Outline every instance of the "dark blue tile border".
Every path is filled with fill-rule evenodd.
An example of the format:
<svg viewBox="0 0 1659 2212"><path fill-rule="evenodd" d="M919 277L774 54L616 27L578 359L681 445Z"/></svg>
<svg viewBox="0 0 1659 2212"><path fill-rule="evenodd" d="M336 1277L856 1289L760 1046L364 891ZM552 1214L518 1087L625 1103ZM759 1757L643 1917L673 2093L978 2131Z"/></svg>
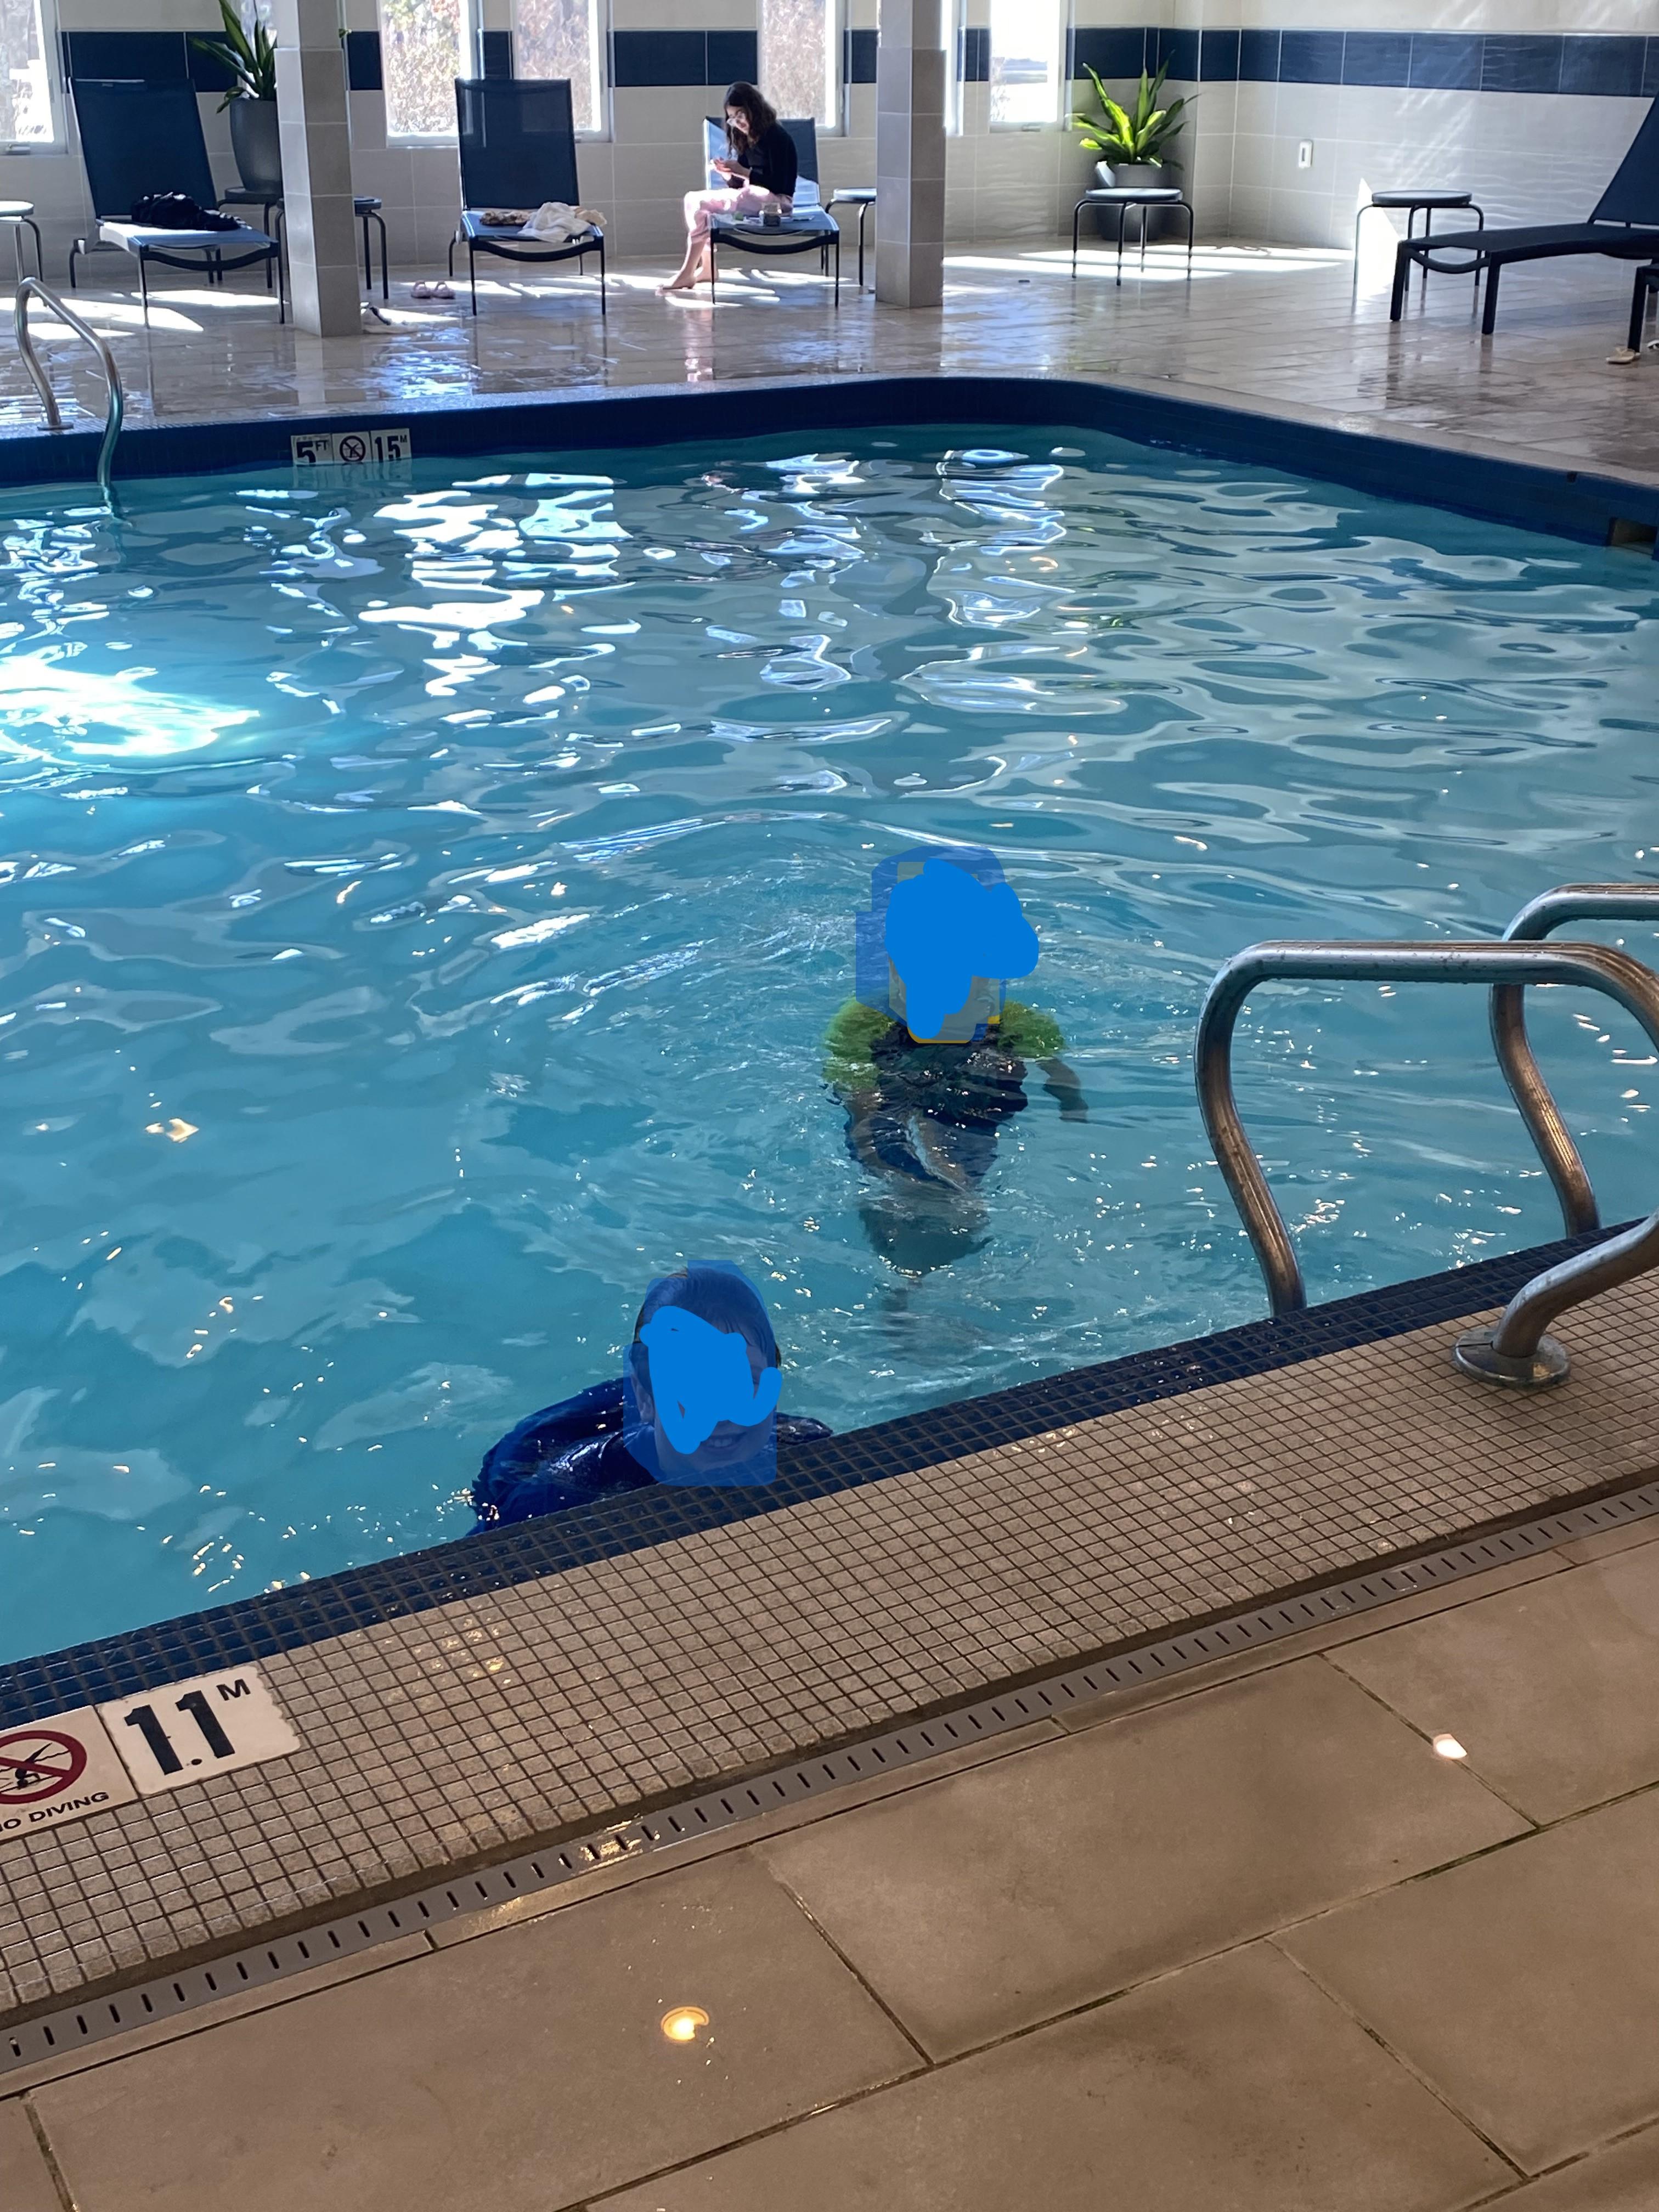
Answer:
<svg viewBox="0 0 1659 2212"><path fill-rule="evenodd" d="M964 82L988 82L990 76L990 32L988 27L963 27L957 34L957 73L958 81Z"/></svg>
<svg viewBox="0 0 1659 2212"><path fill-rule="evenodd" d="M1247 29L1240 33L1239 76L1241 82L1277 82L1279 74L1281 33L1276 30Z"/></svg>
<svg viewBox="0 0 1659 2212"><path fill-rule="evenodd" d="M1481 90L1515 93L1553 93L1560 88L1563 40L1552 35L1488 35L1484 41Z"/></svg>
<svg viewBox="0 0 1659 2212"><path fill-rule="evenodd" d="M1569 36L1564 39L1559 89L1563 92L1607 96L1639 96L1642 90L1646 55L1651 42L1637 36Z"/></svg>
<svg viewBox="0 0 1659 2212"><path fill-rule="evenodd" d="M1236 82L1240 75L1240 49L1241 33L1236 30L1206 30L1200 33L1200 78L1203 82Z"/></svg>
<svg viewBox="0 0 1659 2212"><path fill-rule="evenodd" d="M1158 33L1137 27L1080 27L1072 32L1068 73L1073 81L1086 81L1085 68L1091 68L1107 82L1139 79Z"/></svg>
<svg viewBox="0 0 1659 2212"><path fill-rule="evenodd" d="M1478 90L1481 81L1484 40L1480 35L1445 33L1413 33L1409 82L1413 88Z"/></svg>
<svg viewBox="0 0 1659 2212"><path fill-rule="evenodd" d="M1590 543L1605 543L1615 519L1659 526L1659 487L1617 477L1478 455L1093 380L1029 376L941 375L738 381L660 392L564 392L493 397L458 394L386 409L207 423L133 426L122 433L116 479L290 466L292 433L413 425L420 459L537 450L576 451L765 435L799 428L805 414L823 430L997 422L1034 428L1094 429L1151 445L1269 466L1396 500L1405 498ZM25 423L0 428L0 488L64 484L93 478L100 433L91 428L54 434Z"/></svg>
<svg viewBox="0 0 1659 2212"><path fill-rule="evenodd" d="M1200 64L1200 33L1193 30L1163 28L1147 34L1156 58L1155 67L1168 67L1170 79L1183 84L1199 81Z"/></svg>
<svg viewBox="0 0 1659 2212"><path fill-rule="evenodd" d="M1349 32L1346 37L1342 63L1343 83L1398 88L1407 86L1411 80L1412 40L1410 34Z"/></svg>
<svg viewBox="0 0 1659 2212"><path fill-rule="evenodd" d="M1147 1403L1158 1402L1462 1318L1504 1303L1532 1274L1600 1240L1603 1231L1316 1306L872 1426L780 1453L778 1480L763 1491L654 1488L485 1534L0 1668L0 1729L222 1667L250 1662L360 1628L645 1549Z"/></svg>
<svg viewBox="0 0 1659 2212"><path fill-rule="evenodd" d="M346 38L348 89L365 91L383 89L382 58L380 35L376 31L348 31Z"/></svg>
<svg viewBox="0 0 1659 2212"><path fill-rule="evenodd" d="M186 34L178 31L76 30L62 33L65 73L70 79L138 80L150 82L177 82L191 75Z"/></svg>
<svg viewBox="0 0 1659 2212"><path fill-rule="evenodd" d="M478 33L480 73L483 78L510 78L513 74L513 35L508 30L484 29Z"/></svg>
<svg viewBox="0 0 1659 2212"><path fill-rule="evenodd" d="M740 79L753 80L757 68L757 35L750 31L617 30L611 33L611 85L617 89L676 86L725 86Z"/></svg>
<svg viewBox="0 0 1659 2212"><path fill-rule="evenodd" d="M1334 84L1342 82L1344 33L1285 29L1281 34L1279 74L1280 82L1323 83Z"/></svg>
<svg viewBox="0 0 1659 2212"><path fill-rule="evenodd" d="M877 63L878 33L873 29L849 29L843 33L843 82L847 84L874 84L877 81Z"/></svg>

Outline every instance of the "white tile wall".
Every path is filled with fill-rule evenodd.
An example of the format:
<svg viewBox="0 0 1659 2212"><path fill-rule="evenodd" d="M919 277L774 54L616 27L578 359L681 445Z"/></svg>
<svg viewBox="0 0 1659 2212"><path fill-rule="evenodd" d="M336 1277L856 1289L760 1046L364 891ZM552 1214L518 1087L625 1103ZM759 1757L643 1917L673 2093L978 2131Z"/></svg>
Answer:
<svg viewBox="0 0 1659 2212"><path fill-rule="evenodd" d="M1170 89L1199 94L1183 143L1182 178L1197 210L1199 234L1335 245L1350 240L1355 207L1369 190L1419 182L1473 190L1498 222L1588 212L1645 111L1639 100L1340 87L1212 83ZM1182 27L1279 27L1659 33L1659 0L1073 0L1079 25L1158 23ZM628 88L610 95L611 139L581 143L578 167L583 198L607 213L613 249L621 256L676 257L682 240L681 195L701 183L700 128L718 88ZM963 87L961 130L947 144L945 222L953 242L1034 240L1068 232L1073 203L1093 179L1091 161L1071 131L992 132L984 86ZM393 261L409 268L441 264L459 198L453 149L387 148L381 96L359 92L350 96L354 185L384 199ZM61 276L70 240L89 220L78 151L0 157L0 195L33 200L46 235L48 265ZM59 0L67 27L213 27L214 0ZM820 137L824 188L875 181L874 87L853 86L846 97L846 131ZM615 22L624 27L708 28L753 27L757 0L612 0ZM222 182L235 182L226 125L209 97L201 102L210 152ZM343 0L351 28L374 27L376 0ZM848 0L847 20L872 28L878 0ZM486 23L508 28L513 0L483 0ZM1295 167L1299 140L1314 143L1313 169ZM969 0L970 20L986 21L988 0Z"/></svg>

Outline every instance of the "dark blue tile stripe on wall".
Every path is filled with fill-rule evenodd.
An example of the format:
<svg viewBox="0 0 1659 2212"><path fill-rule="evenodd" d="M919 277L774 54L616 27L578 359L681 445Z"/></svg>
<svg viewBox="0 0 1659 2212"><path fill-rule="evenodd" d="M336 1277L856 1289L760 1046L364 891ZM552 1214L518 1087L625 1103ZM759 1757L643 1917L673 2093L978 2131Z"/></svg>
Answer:
<svg viewBox="0 0 1659 2212"><path fill-rule="evenodd" d="M1068 74L1079 80L1091 66L1104 80L1130 80L1167 62L1171 78L1182 82L1281 82L1605 96L1659 96L1659 36L1483 34L1300 30L1183 31L1144 27L1080 27L1070 33ZM756 76L757 35L749 30L621 31L611 33L611 83L617 87L719 86ZM70 77L191 81L199 92L222 92L231 81L222 65L179 32L88 31L62 33L65 72ZM380 90L383 80L379 33L354 30L345 40L349 82L354 90ZM842 75L848 84L875 83L878 33L871 29L844 33ZM990 33L970 26L958 42L958 73L968 82L988 81ZM486 30L481 38L481 71L490 77L512 74L511 33Z"/></svg>
<svg viewBox="0 0 1659 2212"><path fill-rule="evenodd" d="M1287 29L1204 32L1083 27L1073 33L1071 75L1080 78L1087 64L1108 79L1129 79L1167 62L1172 80L1274 82L1617 96L1659 96L1659 39L1608 34L1562 35L1431 33Z"/></svg>
<svg viewBox="0 0 1659 2212"><path fill-rule="evenodd" d="M754 80L757 68L757 35L752 31L684 32L684 31L617 31L611 33L612 85L617 88L675 86L724 86L739 80Z"/></svg>

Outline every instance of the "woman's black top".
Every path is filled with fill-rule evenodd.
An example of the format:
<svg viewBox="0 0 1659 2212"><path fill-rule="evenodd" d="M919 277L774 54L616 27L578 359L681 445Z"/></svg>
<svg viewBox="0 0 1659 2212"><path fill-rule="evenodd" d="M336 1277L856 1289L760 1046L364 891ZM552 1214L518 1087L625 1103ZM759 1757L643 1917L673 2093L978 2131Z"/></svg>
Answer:
<svg viewBox="0 0 1659 2212"><path fill-rule="evenodd" d="M781 124L773 123L744 155L735 155L732 157L749 171L749 186L785 198L793 197L799 173L797 152L793 139Z"/></svg>
<svg viewBox="0 0 1659 2212"><path fill-rule="evenodd" d="M509 1522L594 1502L643 1486L654 1486L654 1477L634 1460L623 1443L623 1383L617 1377L531 1415L491 1448L473 1485L472 1498L480 1528ZM808 1419L779 1415L776 1435L784 1443L829 1437L827 1425Z"/></svg>

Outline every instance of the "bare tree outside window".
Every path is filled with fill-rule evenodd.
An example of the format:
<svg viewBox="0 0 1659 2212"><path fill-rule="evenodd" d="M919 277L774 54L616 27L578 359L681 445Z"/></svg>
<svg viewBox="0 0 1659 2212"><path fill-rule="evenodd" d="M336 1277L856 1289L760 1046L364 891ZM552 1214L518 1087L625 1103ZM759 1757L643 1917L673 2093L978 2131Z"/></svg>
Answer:
<svg viewBox="0 0 1659 2212"><path fill-rule="evenodd" d="M835 0L761 0L759 46L760 88L780 116L814 119L826 126L835 123L836 75L833 46L836 15Z"/></svg>
<svg viewBox="0 0 1659 2212"><path fill-rule="evenodd" d="M52 143L54 134L46 61L46 41L41 0L0 0L0 146Z"/></svg>
<svg viewBox="0 0 1659 2212"><path fill-rule="evenodd" d="M991 0L989 16L989 123L994 127L1033 127L1056 121L1059 112L1060 57L1064 19L1061 0Z"/></svg>
<svg viewBox="0 0 1659 2212"><path fill-rule="evenodd" d="M516 0L514 52L516 73L527 77L569 80L574 125L578 131L597 131L600 127L599 32L596 0Z"/></svg>
<svg viewBox="0 0 1659 2212"><path fill-rule="evenodd" d="M454 79L470 76L465 0L380 0L381 51L388 138L394 139L455 137L457 125Z"/></svg>

